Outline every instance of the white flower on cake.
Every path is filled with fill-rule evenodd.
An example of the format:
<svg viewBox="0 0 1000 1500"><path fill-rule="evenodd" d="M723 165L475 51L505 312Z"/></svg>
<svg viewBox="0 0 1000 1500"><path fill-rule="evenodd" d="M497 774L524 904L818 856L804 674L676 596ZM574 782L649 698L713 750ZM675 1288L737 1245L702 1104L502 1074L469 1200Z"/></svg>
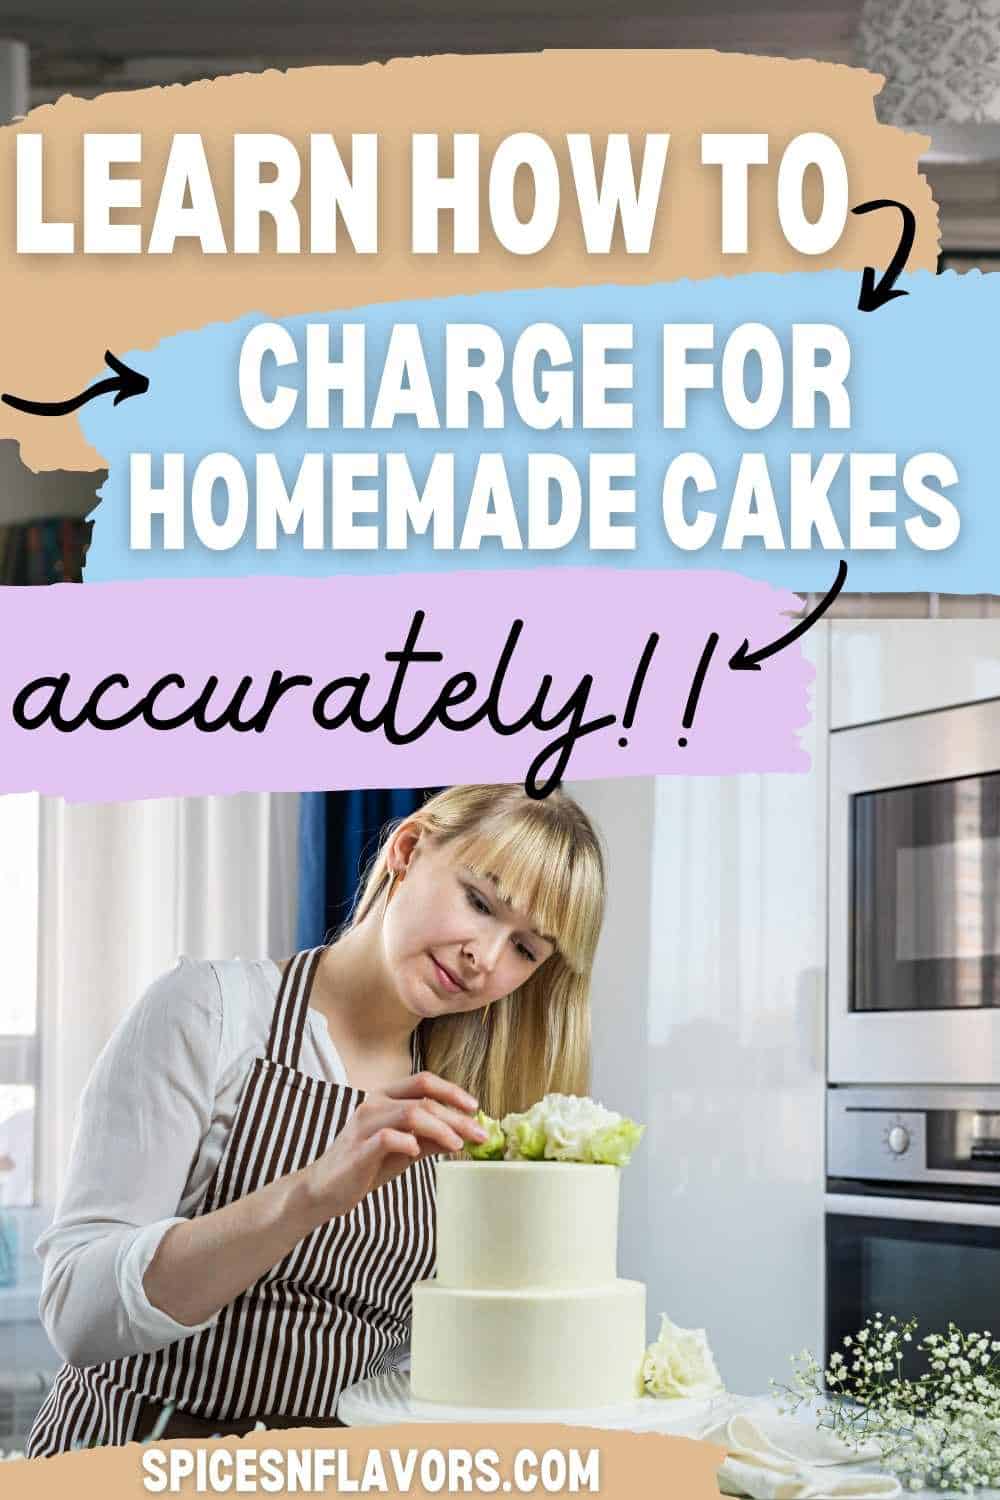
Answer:
<svg viewBox="0 0 1000 1500"><path fill-rule="evenodd" d="M646 1350L642 1370L644 1388L653 1396L671 1398L704 1398L720 1393L724 1387L706 1338L704 1330L679 1328L664 1313L658 1339Z"/></svg>
<svg viewBox="0 0 1000 1500"><path fill-rule="evenodd" d="M604 1107L590 1098L555 1093L547 1095L525 1112L507 1114L500 1123L480 1112L479 1119L489 1133L488 1140L478 1147L469 1147L469 1154L477 1159L550 1160L626 1166L645 1128Z"/></svg>

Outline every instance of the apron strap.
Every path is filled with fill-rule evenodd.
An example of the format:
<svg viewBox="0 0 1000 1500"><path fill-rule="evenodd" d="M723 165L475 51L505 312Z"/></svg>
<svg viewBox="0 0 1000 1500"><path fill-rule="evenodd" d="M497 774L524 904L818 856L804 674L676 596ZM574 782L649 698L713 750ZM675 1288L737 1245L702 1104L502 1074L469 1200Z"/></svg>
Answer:
<svg viewBox="0 0 1000 1500"><path fill-rule="evenodd" d="M309 998L315 976L324 948L322 946L297 953L286 967L279 987L268 1045L267 1055L270 1060L293 1069L297 1068L307 1016Z"/></svg>

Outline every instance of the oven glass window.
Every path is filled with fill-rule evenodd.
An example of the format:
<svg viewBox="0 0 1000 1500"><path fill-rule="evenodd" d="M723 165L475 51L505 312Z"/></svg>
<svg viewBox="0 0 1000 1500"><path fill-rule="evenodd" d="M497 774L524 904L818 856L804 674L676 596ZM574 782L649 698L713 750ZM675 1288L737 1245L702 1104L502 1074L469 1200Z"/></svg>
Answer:
<svg viewBox="0 0 1000 1500"><path fill-rule="evenodd" d="M916 1339L929 1332L946 1332L950 1320L966 1331L991 1331L1000 1338L1000 1229L993 1228L830 1214L827 1218L827 1355L843 1348L843 1337L855 1334L870 1315L895 1316L901 1323L915 1317L920 1325ZM907 1369L914 1374L920 1366L912 1356Z"/></svg>
<svg viewBox="0 0 1000 1500"><path fill-rule="evenodd" d="M856 795L851 806L852 893L851 1009L855 1011L908 1011L1000 1007L1000 771L983 775Z"/></svg>

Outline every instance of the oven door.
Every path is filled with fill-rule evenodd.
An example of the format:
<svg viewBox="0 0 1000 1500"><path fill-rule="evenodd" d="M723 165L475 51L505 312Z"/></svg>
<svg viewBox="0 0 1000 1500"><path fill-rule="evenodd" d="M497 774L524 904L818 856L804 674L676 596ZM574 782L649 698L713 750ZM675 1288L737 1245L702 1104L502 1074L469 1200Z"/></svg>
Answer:
<svg viewBox="0 0 1000 1500"><path fill-rule="evenodd" d="M956 1201L835 1192L826 1193L826 1355L843 1348L843 1337L856 1334L868 1317L894 1315L901 1323L915 1317L919 1323L918 1339L929 1332L946 1332L950 1321L967 1331L1000 1330L1000 1202Z"/></svg>
<svg viewBox="0 0 1000 1500"><path fill-rule="evenodd" d="M1000 699L838 731L831 735L830 783L829 1080L841 1084L987 1084L1000 1082Z"/></svg>

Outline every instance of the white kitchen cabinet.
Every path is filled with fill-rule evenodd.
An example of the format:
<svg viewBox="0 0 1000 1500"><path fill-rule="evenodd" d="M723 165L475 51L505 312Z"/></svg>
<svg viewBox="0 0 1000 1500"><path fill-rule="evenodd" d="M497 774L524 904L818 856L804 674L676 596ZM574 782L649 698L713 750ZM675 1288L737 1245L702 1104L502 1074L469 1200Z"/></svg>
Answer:
<svg viewBox="0 0 1000 1500"><path fill-rule="evenodd" d="M810 773L724 777L664 777L649 781L579 784L573 791L600 823L610 846L611 901L595 974L594 1093L648 1124L642 1145L623 1177L622 1273L647 1282L650 1335L665 1311L680 1325L706 1327L726 1383L733 1391L765 1391L770 1378L787 1376L789 1356L807 1345L819 1351L822 1335L827 742L828 722L828 626L811 631L804 648L816 667L813 720L801 737L814 760Z"/></svg>
<svg viewBox="0 0 1000 1500"><path fill-rule="evenodd" d="M1000 619L885 620L836 620L831 623L831 693L830 728L835 729L1000 696Z"/></svg>

